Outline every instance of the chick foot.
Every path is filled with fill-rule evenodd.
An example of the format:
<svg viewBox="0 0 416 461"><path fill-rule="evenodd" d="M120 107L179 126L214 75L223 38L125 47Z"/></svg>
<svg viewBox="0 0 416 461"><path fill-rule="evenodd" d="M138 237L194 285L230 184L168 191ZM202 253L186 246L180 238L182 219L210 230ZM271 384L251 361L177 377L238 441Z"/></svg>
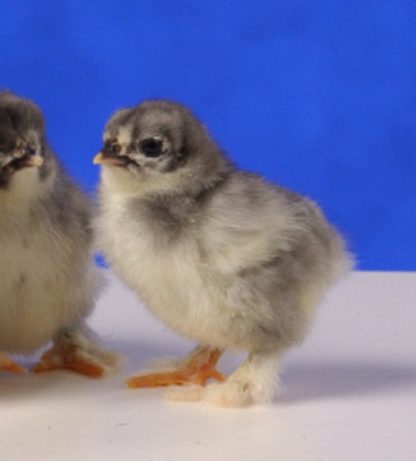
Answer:
<svg viewBox="0 0 416 461"><path fill-rule="evenodd" d="M16 373L24 373L26 370L21 366L9 358L7 354L0 352L0 370Z"/></svg>
<svg viewBox="0 0 416 461"><path fill-rule="evenodd" d="M206 387L198 386L189 386L179 389L172 390L165 395L168 400L187 402L204 401L218 406L230 408L245 407L250 405L267 403L272 401L278 390L279 385L278 374L279 359L280 355L278 352L272 353L262 353L251 353L243 364L222 383L210 383Z"/></svg>
<svg viewBox="0 0 416 461"><path fill-rule="evenodd" d="M79 333L65 333L62 337L57 340L51 349L47 350L42 356L39 362L33 369L34 372L39 373L62 369L69 370L82 374L91 378L100 378L115 367L117 360L117 356L107 351L101 349L87 338Z"/></svg>
<svg viewBox="0 0 416 461"><path fill-rule="evenodd" d="M163 387L170 386L180 386L190 384L205 385L209 379L214 379L220 382L225 380L224 376L215 368L218 361L222 353L222 351L212 349L204 347L199 347L177 365L176 369L168 371L145 374L131 377L127 382L128 387L133 388Z"/></svg>

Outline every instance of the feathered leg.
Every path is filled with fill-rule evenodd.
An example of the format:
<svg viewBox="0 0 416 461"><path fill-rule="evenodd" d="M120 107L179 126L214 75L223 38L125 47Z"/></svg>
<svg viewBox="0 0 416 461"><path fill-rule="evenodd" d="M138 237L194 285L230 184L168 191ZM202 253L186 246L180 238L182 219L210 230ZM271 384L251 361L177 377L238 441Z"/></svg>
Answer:
<svg viewBox="0 0 416 461"><path fill-rule="evenodd" d="M276 352L263 352L257 351L250 353L244 363L222 383L213 383L209 384L204 388L195 386L174 391L168 393L167 398L171 400L182 401L197 401L202 400L210 402L220 406L229 407L238 407L245 406L256 403L265 403L271 401L277 392L279 383L278 379L279 359L281 354Z"/></svg>

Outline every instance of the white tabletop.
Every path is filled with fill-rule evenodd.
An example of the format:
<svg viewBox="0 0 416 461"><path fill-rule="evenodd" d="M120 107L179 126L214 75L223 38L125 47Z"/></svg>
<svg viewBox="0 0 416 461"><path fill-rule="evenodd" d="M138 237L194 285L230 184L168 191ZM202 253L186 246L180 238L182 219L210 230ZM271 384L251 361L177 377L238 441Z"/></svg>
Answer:
<svg viewBox="0 0 416 461"><path fill-rule="evenodd" d="M275 404L244 409L223 409L199 403L173 403L162 399L163 390L129 390L123 384L124 379L154 358L183 355L193 346L187 340L177 337L149 315L134 295L112 276L90 323L108 346L121 353L125 358L120 372L103 380L92 380L67 372L55 372L42 375L22 375L0 374L0 456L3 461L120 460L196 460L313 461L317 460L344 461L365 460L412 461L416 460L416 273L355 273L334 288L321 308L312 332L303 345L287 355L282 377L283 391ZM219 364L223 371L229 371L239 363L241 356L226 355ZM34 357L22 361L28 365L34 362Z"/></svg>

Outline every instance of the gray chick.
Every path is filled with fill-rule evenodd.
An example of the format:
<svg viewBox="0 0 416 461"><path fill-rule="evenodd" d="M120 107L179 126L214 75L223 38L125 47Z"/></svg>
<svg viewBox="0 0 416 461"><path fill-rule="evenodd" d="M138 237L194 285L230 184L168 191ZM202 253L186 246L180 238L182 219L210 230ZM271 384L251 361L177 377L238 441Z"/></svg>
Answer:
<svg viewBox="0 0 416 461"><path fill-rule="evenodd" d="M226 406L237 406L270 401L275 394L278 384L277 374L281 357L292 346L302 341L309 328L316 308L329 286L352 265L339 234L330 226L315 203L290 191L267 182L258 176L236 169L216 145L203 126L188 109L179 104L161 100L150 100L115 113L105 128L103 150L94 158L94 163L101 164L100 211L97 224L98 244L116 273L138 294L153 314L177 332L197 342L198 346L188 357L176 363L174 368L132 377L128 382L129 387L143 387L194 384L169 393L172 399L205 400ZM248 351L248 357L240 367L226 379L214 367L225 349ZM204 384L212 377L219 382Z"/></svg>
<svg viewBox="0 0 416 461"><path fill-rule="evenodd" d="M83 321L93 306L99 282L92 260L91 206L89 200L73 183L64 172L57 159L46 143L43 117L38 107L32 102L8 92L0 92L0 253L0 369L19 372L24 369L12 360L6 353L28 354L53 340L52 348L45 352L34 370L39 372L62 368L70 369L96 378L113 367L115 356L103 350L89 338L89 331Z"/></svg>

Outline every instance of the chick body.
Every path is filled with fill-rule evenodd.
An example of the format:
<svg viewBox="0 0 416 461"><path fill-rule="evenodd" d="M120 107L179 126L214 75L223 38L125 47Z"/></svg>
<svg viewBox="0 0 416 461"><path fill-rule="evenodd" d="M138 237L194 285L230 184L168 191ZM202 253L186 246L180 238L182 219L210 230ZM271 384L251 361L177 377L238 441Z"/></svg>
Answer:
<svg viewBox="0 0 416 461"><path fill-rule="evenodd" d="M71 346L80 359L88 348L91 355L88 359L98 366L110 367L110 353L104 361L99 348L87 339L88 334L84 321L93 306L99 285L99 276L92 262L91 202L65 173L58 160L47 145L44 133L43 118L38 108L31 102L9 93L0 93L0 252L0 351L12 353L31 353L53 339L58 347L64 342ZM55 354L55 365L63 365L63 350ZM28 165L34 157L38 159L39 167ZM80 338L85 344L79 345ZM95 361L93 348L97 356Z"/></svg>
<svg viewBox="0 0 416 461"><path fill-rule="evenodd" d="M1 250L0 277L2 281L0 292L0 349L15 352L30 352L48 342L64 325L68 326L85 317L92 308L98 285L98 276L91 264L91 233L85 226L89 218L89 203L73 186L55 172L49 180L56 183L55 187L62 188L59 198L50 190L40 191L40 197L32 190L30 195L25 197L16 197L13 190L0 192L0 244ZM17 173L23 177L38 173L31 169Z"/></svg>
<svg viewBox="0 0 416 461"><path fill-rule="evenodd" d="M135 198L121 198L102 192L102 213L99 223L101 245L106 251L110 263L121 276L139 295L152 312L178 332L199 341L222 348L258 348L289 345L302 339L311 314L324 290L342 268L342 248L341 243L324 222L319 212L312 203L272 187L256 177L235 172L221 188L221 194L214 194L202 204L196 202L180 206L184 215L176 216L178 228L174 231L162 227L172 225L169 207L174 207L175 203L165 203L164 217L153 211L158 208L157 200L141 203ZM302 262L298 261L298 252L304 252ZM252 197L240 193L245 189ZM268 195L270 200L264 200L264 195Z"/></svg>
<svg viewBox="0 0 416 461"><path fill-rule="evenodd" d="M320 300L331 283L349 268L350 261L341 238L327 222L315 203L290 191L268 183L259 177L235 169L215 145L201 124L183 107L163 101L149 101L131 110L129 118L124 111L121 124L118 114L109 122L105 137L117 139L120 131L126 136L148 137L150 132L165 140L168 146L155 162L133 152L130 158L135 164L125 167L105 165L105 152L100 191L101 211L97 226L99 242L113 268L137 293L153 313L177 332L195 340L201 345L223 350L230 348L249 351L249 360L223 384L208 386L202 395L232 404L269 400L274 391L273 378L278 359L286 349L304 338ZM175 167L166 168L168 155L176 157ZM128 147L121 146L120 156L128 156ZM134 140L130 139L126 144L131 146ZM257 369L255 378L251 370Z"/></svg>

